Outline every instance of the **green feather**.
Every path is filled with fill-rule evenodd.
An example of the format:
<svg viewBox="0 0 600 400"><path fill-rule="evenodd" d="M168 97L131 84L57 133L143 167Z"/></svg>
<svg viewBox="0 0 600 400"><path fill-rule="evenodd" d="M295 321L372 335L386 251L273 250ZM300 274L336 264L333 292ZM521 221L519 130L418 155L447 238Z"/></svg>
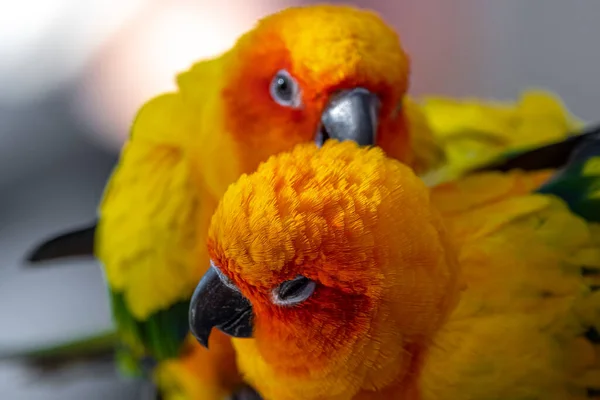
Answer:
<svg viewBox="0 0 600 400"><path fill-rule="evenodd" d="M600 140L597 144L588 142L582 144L585 148L585 154L574 158L561 170L556 174L546 183L538 189L537 193L552 194L561 198L566 202L571 210L585 219L594 222L600 222ZM598 155L593 155L592 150L598 153ZM596 149L589 148L596 145Z"/></svg>
<svg viewBox="0 0 600 400"><path fill-rule="evenodd" d="M551 194L561 198L566 202L572 211L589 221L600 222L600 127L595 127L579 135L569 137L563 141L516 153L506 153L495 162L477 171L508 171L514 169L519 169L529 171L547 169L557 169L556 173L544 184L537 191L538 193Z"/></svg>
<svg viewBox="0 0 600 400"><path fill-rule="evenodd" d="M125 343L132 347L132 353L141 358L150 357L157 361L178 356L180 348L189 330L188 322L189 300L179 302L167 309L155 313L145 320L137 320L129 311L124 301L123 295L112 291L111 296L113 315Z"/></svg>

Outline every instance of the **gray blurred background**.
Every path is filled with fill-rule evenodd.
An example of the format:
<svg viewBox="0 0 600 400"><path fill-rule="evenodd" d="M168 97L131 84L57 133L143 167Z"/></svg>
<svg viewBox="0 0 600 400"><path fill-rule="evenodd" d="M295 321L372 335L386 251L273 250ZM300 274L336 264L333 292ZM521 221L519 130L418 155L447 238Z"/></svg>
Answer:
<svg viewBox="0 0 600 400"><path fill-rule="evenodd" d="M0 1L0 353L52 343L110 328L111 321L101 273L94 262L75 261L52 268L25 271L19 268L26 250L49 234L92 220L105 183L136 110L149 97L173 87L173 75L198 59L217 54L231 45L237 36L251 27L256 18L288 6L312 2L285 0L225 0L218 2L203 0L28 0ZM573 113L587 122L600 121L600 2L596 0L395 0L347 1L379 11L396 27L413 59L412 93L515 99L523 89L534 86L549 89L559 94ZM17 363L0 363L0 399L7 400L133 399L139 397L142 390L137 383L120 380L111 365L91 367L78 366L47 378L34 375Z"/></svg>

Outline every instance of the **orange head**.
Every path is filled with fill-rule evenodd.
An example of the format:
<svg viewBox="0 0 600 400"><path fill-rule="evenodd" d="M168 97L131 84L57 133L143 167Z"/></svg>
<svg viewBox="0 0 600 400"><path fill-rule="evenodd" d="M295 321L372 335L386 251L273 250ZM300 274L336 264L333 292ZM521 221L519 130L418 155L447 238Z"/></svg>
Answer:
<svg viewBox="0 0 600 400"><path fill-rule="evenodd" d="M289 8L260 20L254 29L242 36L232 50L224 56L226 80L222 89L223 110L226 121L226 131L230 133L244 156L242 170L248 172L253 171L259 163L273 154L290 149L298 143L314 141L321 143L329 137L340 140L351 139L363 144L379 144L391 156L404 161L409 155L407 126L401 105L408 86L409 60L402 48L397 34L374 13L346 6L319 5Z"/></svg>
<svg viewBox="0 0 600 400"><path fill-rule="evenodd" d="M451 246L447 241L437 213L430 206L427 189L408 167L386 156L379 148L361 148L351 142L327 141L319 151L313 144L299 145L291 152L273 156L252 175L244 175L227 191L214 215L209 233L209 251L213 265L197 287L190 309L190 324L195 335L205 344L213 326L232 336L253 338L236 340L240 366L253 384L268 398L350 398L360 390L373 390L403 383L418 366L423 347L455 303L457 290L457 263Z"/></svg>

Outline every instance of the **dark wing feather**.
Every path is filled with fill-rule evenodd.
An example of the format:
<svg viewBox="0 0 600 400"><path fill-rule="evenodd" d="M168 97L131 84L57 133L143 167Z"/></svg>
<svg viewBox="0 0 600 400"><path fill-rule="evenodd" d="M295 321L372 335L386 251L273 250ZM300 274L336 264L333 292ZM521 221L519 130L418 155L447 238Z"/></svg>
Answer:
<svg viewBox="0 0 600 400"><path fill-rule="evenodd" d="M27 259L30 263L35 264L46 261L71 257L94 256L94 242L97 222L95 221L91 224L79 229L60 234L49 239L38 245L30 254Z"/></svg>

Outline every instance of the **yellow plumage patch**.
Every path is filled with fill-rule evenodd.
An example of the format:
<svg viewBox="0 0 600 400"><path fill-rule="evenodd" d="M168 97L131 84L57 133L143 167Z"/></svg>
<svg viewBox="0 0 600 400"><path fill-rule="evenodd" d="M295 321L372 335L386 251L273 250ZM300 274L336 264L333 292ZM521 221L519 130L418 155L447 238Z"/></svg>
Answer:
<svg viewBox="0 0 600 400"><path fill-rule="evenodd" d="M184 86L182 93L170 93L159 96L143 106L134 122L130 138L122 150L120 161L107 186L100 210L100 219L96 241L96 254L102 262L111 290L124 295L125 303L134 317L143 320L157 311L166 309L178 301L189 299L197 281L208 266L197 260L206 260L206 249L196 241L206 235L206 230L198 230L198 223L207 225L216 202L214 194L225 191L230 174L237 175L238 166L225 135L210 137L196 133L220 127L218 123L195 118L191 110L217 113L219 105L210 101L209 89L216 90L219 86L211 82L213 63L200 63L191 72L179 78ZM207 100L200 107L193 99L192 75L196 77L195 85L203 81ZM231 160L219 168L214 168L223 157Z"/></svg>
<svg viewBox="0 0 600 400"><path fill-rule="evenodd" d="M420 175L438 169L448 162L445 150L442 146L443 141L441 141L431 126L429 118L419 104L413 100L409 96L405 96L402 106L403 111L405 112L408 123L408 127L410 134L412 155L410 164L414 171Z"/></svg>
<svg viewBox="0 0 600 400"><path fill-rule="evenodd" d="M582 175L587 176L599 176L600 174L600 157L595 157L587 161L582 170Z"/></svg>
<svg viewBox="0 0 600 400"><path fill-rule="evenodd" d="M109 285L113 291L124 294L125 301L134 317L142 320L158 310L166 308L177 301L187 299L203 271L189 261L195 256L201 256L203 250L195 241L201 234L190 221L201 221L202 215L200 200L202 192L194 181L189 151L182 146L187 142L186 131L189 127L180 98L173 93L158 98L149 103L139 114L130 140L123 149L120 162L107 188L101 207L101 215L97 236L97 256L102 260Z"/></svg>
<svg viewBox="0 0 600 400"><path fill-rule="evenodd" d="M492 160L503 152L523 150L562 140L570 134L574 134L583 124L571 115L558 97L550 92L532 89L524 91L516 103L492 101L484 101L480 99L455 99L437 96L426 96L420 102L421 108L428 120L437 142L444 149L448 163L440 170L436 171L427 178L430 183L450 180L459 177L465 172Z"/></svg>
<svg viewBox="0 0 600 400"><path fill-rule="evenodd" d="M581 374L585 375L600 367L600 360L592 344L582 337L592 323L600 324L600 297L592 293L581 273L581 266L600 268L600 251L596 227L573 215L562 201L548 196L524 194L522 190L513 190L487 203L453 212L445 221L460 250L459 257L464 280L468 285L457 308L448 322L435 338L424 367L420 385L424 394L423 399L438 399L442 392L446 398L477 399L585 399L586 387L600 388L600 379L579 380ZM453 199L459 199L461 194L468 197L478 191L476 186L464 186L454 185ZM453 185L447 185L439 194L433 189L433 204L445 204ZM514 173L496 178L504 180L503 185L516 188L516 180L526 178L526 174Z"/></svg>

